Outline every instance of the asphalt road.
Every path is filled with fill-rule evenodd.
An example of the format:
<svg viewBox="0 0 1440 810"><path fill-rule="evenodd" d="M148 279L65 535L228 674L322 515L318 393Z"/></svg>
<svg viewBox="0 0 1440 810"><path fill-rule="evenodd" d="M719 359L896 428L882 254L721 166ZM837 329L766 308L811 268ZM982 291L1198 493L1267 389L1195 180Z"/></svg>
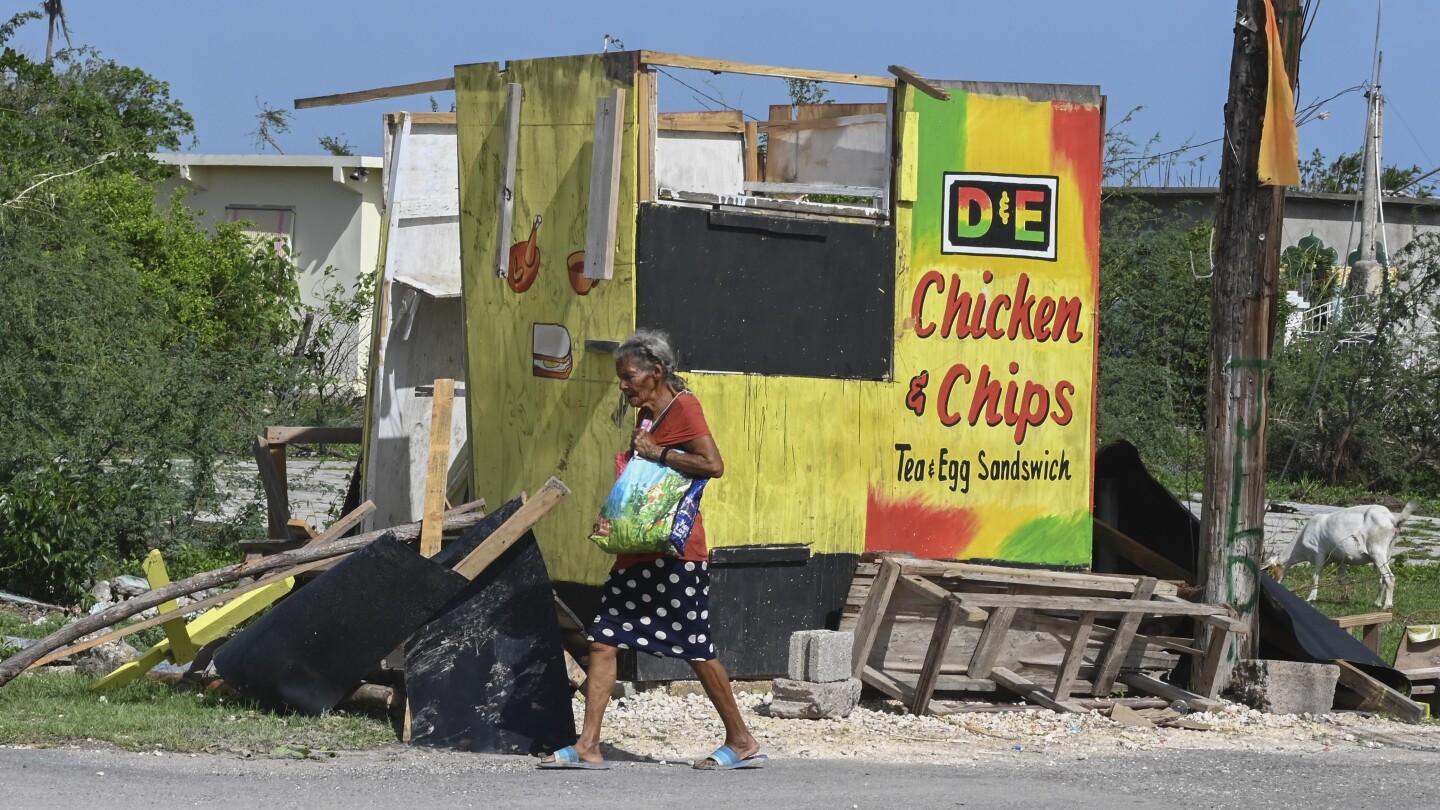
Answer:
<svg viewBox="0 0 1440 810"><path fill-rule="evenodd" d="M1020 751L979 756L969 765L889 764L850 760L778 760L762 771L698 773L683 764L621 763L608 772L537 772L529 759L393 747L306 761L214 755L154 755L90 749L0 750L0 807L30 810L147 810L177 808L287 808L363 810L367 808L613 808L660 807L709 808L1023 808L1260 808L1432 808L1440 805L1435 778L1440 753L1428 751L1340 749L1319 753L1219 750L1143 751L1104 756Z"/></svg>

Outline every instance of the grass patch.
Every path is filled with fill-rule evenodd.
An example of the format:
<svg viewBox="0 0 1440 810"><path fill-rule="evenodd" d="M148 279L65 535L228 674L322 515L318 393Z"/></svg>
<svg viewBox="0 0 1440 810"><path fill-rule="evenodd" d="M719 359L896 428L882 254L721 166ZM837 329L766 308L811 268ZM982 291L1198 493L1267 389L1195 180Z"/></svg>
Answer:
<svg viewBox="0 0 1440 810"><path fill-rule="evenodd" d="M1397 582L1394 596L1393 621L1382 629L1381 655L1387 662L1393 661L1406 625L1440 624L1440 565L1405 564L1402 559L1392 564ZM1340 587L1337 566L1328 566L1321 578L1319 593L1313 605L1325 615L1333 617L1378 612L1372 604L1380 588L1379 572L1371 565L1350 567L1348 600ZM1313 580L1313 568L1309 565L1298 565L1286 571L1285 586L1302 597L1308 595Z"/></svg>
<svg viewBox="0 0 1440 810"><path fill-rule="evenodd" d="M40 624L32 624L32 620L21 614L0 608L0 636L9 636L21 638L38 639L48 635L67 623L68 619L63 613L47 613L44 617L44 621Z"/></svg>
<svg viewBox="0 0 1440 810"><path fill-rule="evenodd" d="M125 750L162 750L179 753L244 751L295 757L297 752L320 752L369 748L395 742L395 732L386 720L359 713L335 712L319 717L276 715L235 697L219 697L206 693L180 693L169 685L143 680L99 694L89 689L96 679L87 675L38 672L21 676L0 689L0 743L44 746L105 741Z"/></svg>

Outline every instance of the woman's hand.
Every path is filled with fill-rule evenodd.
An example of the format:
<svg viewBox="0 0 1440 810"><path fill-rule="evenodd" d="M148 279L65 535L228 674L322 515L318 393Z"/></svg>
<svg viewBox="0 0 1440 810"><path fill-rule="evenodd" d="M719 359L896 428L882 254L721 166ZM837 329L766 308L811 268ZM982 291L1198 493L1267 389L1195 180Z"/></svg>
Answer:
<svg viewBox="0 0 1440 810"><path fill-rule="evenodd" d="M655 442L653 436L649 431L637 428L632 435L632 448L640 457L650 461L658 461L663 448Z"/></svg>

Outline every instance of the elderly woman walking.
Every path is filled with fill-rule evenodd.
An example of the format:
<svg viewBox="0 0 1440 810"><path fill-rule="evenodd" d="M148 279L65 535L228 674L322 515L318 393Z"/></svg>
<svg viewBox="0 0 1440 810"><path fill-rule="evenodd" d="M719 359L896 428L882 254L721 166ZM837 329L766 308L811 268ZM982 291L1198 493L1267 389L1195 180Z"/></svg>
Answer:
<svg viewBox="0 0 1440 810"><path fill-rule="evenodd" d="M725 726L724 744L707 758L694 763L697 769L757 768L767 761L744 721L731 690L728 674L717 658L709 618L708 549L702 520L698 514L681 557L652 554L620 554L603 589L599 613L588 628L589 656L583 729L577 744L561 749L540 763L541 768L603 769L611 766L600 753L601 726L616 677L618 649L629 649L688 661ZM712 479L722 477L725 465L698 401L674 372L675 354L665 334L642 328L625 340L614 353L619 387L627 402L640 411L630 447L639 457L661 464L691 477Z"/></svg>

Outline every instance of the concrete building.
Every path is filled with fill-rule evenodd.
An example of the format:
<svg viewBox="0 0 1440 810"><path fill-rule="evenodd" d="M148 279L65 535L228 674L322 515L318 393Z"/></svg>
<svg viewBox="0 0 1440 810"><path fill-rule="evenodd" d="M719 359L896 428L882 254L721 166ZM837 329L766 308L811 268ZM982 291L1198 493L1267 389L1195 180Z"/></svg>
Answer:
<svg viewBox="0 0 1440 810"><path fill-rule="evenodd" d="M159 153L151 156L160 163L177 167L173 177L161 186L159 196L167 199L178 187L187 190L186 203L207 227L226 221L252 223L247 229L275 239L286 247L298 267L302 302L311 307L322 304L327 288L339 285L350 291L363 273L374 271L379 249L384 185L382 157L364 156L229 155ZM346 345L354 359L356 380L363 380L365 352L353 349L369 344L370 318L364 317L359 332Z"/></svg>

